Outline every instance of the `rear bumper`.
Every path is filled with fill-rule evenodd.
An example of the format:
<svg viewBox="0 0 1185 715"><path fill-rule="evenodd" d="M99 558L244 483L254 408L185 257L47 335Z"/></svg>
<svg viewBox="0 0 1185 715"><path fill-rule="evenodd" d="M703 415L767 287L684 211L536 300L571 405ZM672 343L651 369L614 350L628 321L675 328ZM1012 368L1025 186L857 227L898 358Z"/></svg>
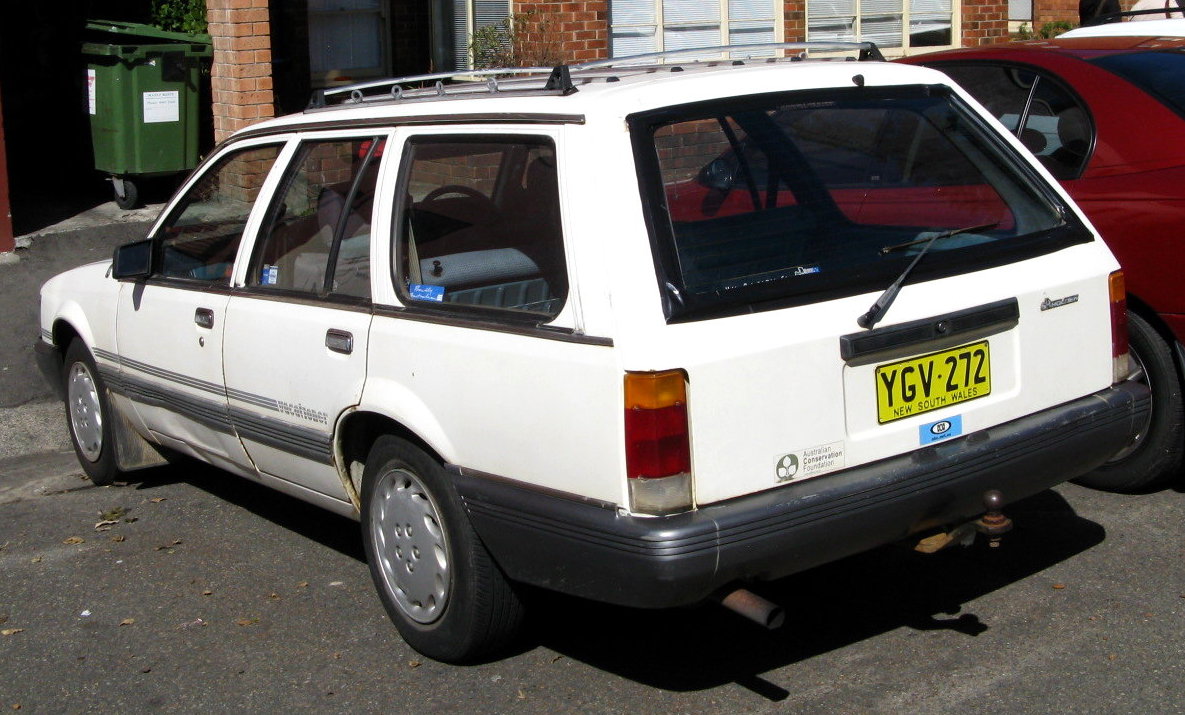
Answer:
<svg viewBox="0 0 1185 715"><path fill-rule="evenodd" d="M699 602L732 581L778 578L873 548L934 527L973 519L983 512L982 493L993 488L1002 491L1007 502L1016 501L1093 470L1131 440L1151 404L1146 387L1125 383L1024 418L893 458L666 517L627 516L608 506L577 501L451 468L474 528L510 578L599 601L639 607L666 607Z"/></svg>

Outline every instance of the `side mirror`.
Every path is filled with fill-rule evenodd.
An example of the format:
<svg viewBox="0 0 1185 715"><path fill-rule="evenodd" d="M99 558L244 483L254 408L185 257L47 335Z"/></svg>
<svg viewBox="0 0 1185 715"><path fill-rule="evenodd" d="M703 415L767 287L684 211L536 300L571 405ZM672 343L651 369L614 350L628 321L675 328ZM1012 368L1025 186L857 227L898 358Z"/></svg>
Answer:
<svg viewBox="0 0 1185 715"><path fill-rule="evenodd" d="M118 246L115 251L113 257L112 275L116 280L146 278L153 273L153 242L150 238Z"/></svg>
<svg viewBox="0 0 1185 715"><path fill-rule="evenodd" d="M702 185L715 190L727 193L733 189L736 181L736 169L734 165L722 158L717 158L706 165L700 170L697 180Z"/></svg>

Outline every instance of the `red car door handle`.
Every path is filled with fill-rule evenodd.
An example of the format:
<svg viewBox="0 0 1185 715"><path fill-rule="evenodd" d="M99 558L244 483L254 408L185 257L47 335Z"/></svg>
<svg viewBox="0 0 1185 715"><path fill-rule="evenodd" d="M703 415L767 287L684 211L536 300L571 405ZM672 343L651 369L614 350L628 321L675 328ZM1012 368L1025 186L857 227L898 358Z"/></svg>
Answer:
<svg viewBox="0 0 1185 715"><path fill-rule="evenodd" d="M212 310L207 308L198 308L195 310L194 321L199 327L209 329L213 328L214 322L214 315Z"/></svg>

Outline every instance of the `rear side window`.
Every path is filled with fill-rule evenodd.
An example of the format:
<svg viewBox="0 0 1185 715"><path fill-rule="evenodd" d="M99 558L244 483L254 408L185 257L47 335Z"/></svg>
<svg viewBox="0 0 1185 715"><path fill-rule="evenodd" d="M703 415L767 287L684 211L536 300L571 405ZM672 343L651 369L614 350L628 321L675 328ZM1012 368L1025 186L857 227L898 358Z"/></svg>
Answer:
<svg viewBox="0 0 1185 715"><path fill-rule="evenodd" d="M668 319L802 303L886 287L931 236L950 231L957 233L937 241L915 273L932 277L970 271L1091 238L1081 226L1068 226L1058 197L968 109L940 87L787 94L726 100L631 117L643 193L647 197Z"/></svg>
<svg viewBox="0 0 1185 715"><path fill-rule="evenodd" d="M1027 66L980 63L961 65L943 64L936 66L959 83L979 101L1025 145L1057 179L1064 181L1078 178L1084 169L1092 148L1093 124L1084 104L1058 80L1048 73Z"/></svg>
<svg viewBox="0 0 1185 715"><path fill-rule="evenodd" d="M401 206L397 213L393 272L402 297L410 305L435 305L449 309L517 315L532 320L557 316L568 295L554 146L549 138L518 136L464 137L412 137L404 151Z"/></svg>
<svg viewBox="0 0 1185 715"><path fill-rule="evenodd" d="M280 148L277 144L231 152L203 174L188 191L157 233L160 245L161 267L159 276L228 285L236 253L246 224L264 180L278 157Z"/></svg>

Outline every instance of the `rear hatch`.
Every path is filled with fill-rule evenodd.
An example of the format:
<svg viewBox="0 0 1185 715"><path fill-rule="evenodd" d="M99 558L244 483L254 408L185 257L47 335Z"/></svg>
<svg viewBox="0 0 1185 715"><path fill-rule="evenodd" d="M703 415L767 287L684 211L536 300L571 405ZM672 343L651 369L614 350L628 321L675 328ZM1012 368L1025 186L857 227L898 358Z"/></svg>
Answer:
<svg viewBox="0 0 1185 715"><path fill-rule="evenodd" d="M1116 267L1106 248L1024 157L971 107L944 86L899 86L794 92L716 100L632 116L631 126L663 293L667 326L645 352L685 371L695 501L703 505L951 441L1102 389L1112 382L1111 310L1107 274Z"/></svg>

